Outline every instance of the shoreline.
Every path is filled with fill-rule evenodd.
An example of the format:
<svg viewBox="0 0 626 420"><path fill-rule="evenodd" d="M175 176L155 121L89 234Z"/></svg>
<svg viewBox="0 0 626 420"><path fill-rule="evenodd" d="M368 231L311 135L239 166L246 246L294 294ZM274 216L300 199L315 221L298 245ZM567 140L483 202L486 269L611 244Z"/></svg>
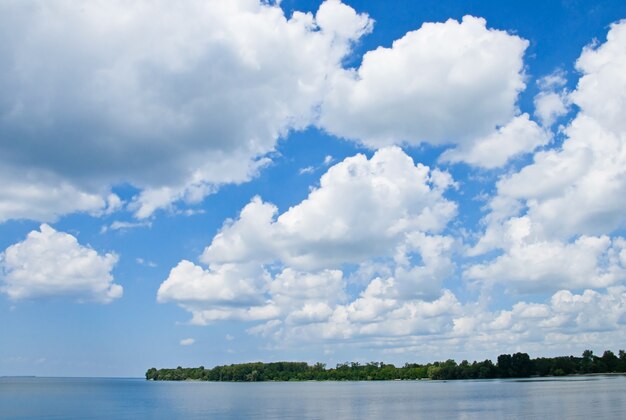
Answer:
<svg viewBox="0 0 626 420"><path fill-rule="evenodd" d="M573 378L617 376L622 376L626 377L626 373L616 372L608 372L606 373L592 373L580 374L537 376L500 378L478 378L456 379L433 379L429 378L409 379L355 379L351 380L333 379L312 379L270 380L246 381L237 381L192 379L174 380L152 379L147 379L146 382L195 382L202 383L206 382L215 383L292 383L296 382L301 383L309 382L322 383L335 383L356 382L360 383L369 382L433 382L442 383L446 382L495 381L518 382L526 382L542 380L555 380Z"/></svg>

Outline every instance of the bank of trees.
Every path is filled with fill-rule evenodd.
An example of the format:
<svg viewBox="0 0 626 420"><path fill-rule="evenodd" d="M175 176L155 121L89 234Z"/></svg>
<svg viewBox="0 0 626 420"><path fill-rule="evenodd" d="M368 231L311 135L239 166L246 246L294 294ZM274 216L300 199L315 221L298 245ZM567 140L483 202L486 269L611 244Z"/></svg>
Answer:
<svg viewBox="0 0 626 420"><path fill-rule="evenodd" d="M170 380L175 381L188 380L250 382L261 381L348 380L352 381L373 380L401 380L434 379L439 380L509 378L536 376L559 376L576 374L626 372L626 353L621 349L617 355L607 349L602 356L595 356L591 350L585 350L581 357L569 356L531 359L527 353L504 354L499 356L495 364L490 360L469 362L465 360L458 364L453 360L423 364L414 364L408 363L401 367L379 362L361 363L342 363L333 368L328 368L322 362L312 365L302 362L247 363L218 366L208 370L202 366L195 368L160 369L152 368L146 372L146 380Z"/></svg>

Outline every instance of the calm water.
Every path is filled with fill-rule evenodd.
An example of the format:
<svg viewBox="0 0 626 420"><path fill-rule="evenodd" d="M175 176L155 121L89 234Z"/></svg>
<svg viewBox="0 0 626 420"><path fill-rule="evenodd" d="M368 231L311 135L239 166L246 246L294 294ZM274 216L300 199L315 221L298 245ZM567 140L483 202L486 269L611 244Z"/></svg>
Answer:
<svg viewBox="0 0 626 420"><path fill-rule="evenodd" d="M580 377L567 379L460 381L327 382L279 383L149 382L139 379L45 378L0 378L0 418L152 418L190 418L327 419L512 418L622 418L626 412L626 376Z"/></svg>

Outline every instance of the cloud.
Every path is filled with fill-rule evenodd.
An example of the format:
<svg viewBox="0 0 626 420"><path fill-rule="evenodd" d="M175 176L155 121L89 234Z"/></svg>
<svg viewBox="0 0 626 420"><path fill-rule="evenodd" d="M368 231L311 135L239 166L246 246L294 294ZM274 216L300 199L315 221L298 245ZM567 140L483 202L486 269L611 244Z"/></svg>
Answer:
<svg viewBox="0 0 626 420"><path fill-rule="evenodd" d="M300 175L305 174L312 174L318 170L329 166L334 162L334 158L330 155L327 155L321 164L317 166L309 166L299 169L299 173Z"/></svg>
<svg viewBox="0 0 626 420"><path fill-rule="evenodd" d="M387 299L380 299L375 292L366 291L356 300L346 305L338 306L326 322L291 325L275 320L251 328L248 332L272 338L283 346L305 346L322 341L330 345L338 341L344 347L376 349L387 353L434 354L442 358L478 358L490 353L492 358L504 352L523 351L537 355L562 354L566 352L579 353L600 343L605 348L618 348L626 337L623 326L626 321L626 288L619 286L598 291L587 289L577 293L560 289L541 303L518 301L509 308L492 311L473 303L462 304L451 291L444 291L439 299L432 301L405 301L399 305ZM441 354L442 346L447 350Z"/></svg>
<svg viewBox="0 0 626 420"><path fill-rule="evenodd" d="M417 145L424 142L435 144L456 144L463 150L472 150L476 142L492 134L497 127L509 125L518 112L516 103L519 92L525 88L523 68L523 54L528 45L528 41L502 31L487 28L484 19L466 16L459 22L451 19L443 23L424 23L420 29L410 32L394 42L391 48L380 48L366 53L359 68L340 71L334 74L321 110L320 125L332 134L358 141L372 149L397 144ZM531 151L536 144L524 144L524 151ZM511 148L521 151L522 146L519 142ZM514 140L507 137L500 140Z"/></svg>
<svg viewBox="0 0 626 420"><path fill-rule="evenodd" d="M3 162L0 166L0 223L10 219L29 219L47 221L52 221L64 214L79 211L97 215L110 212L120 208L115 195L103 191L87 192L50 172L27 169L16 166L8 162ZM0 133L0 150L3 143L3 137ZM8 157L4 154L4 160Z"/></svg>
<svg viewBox="0 0 626 420"><path fill-rule="evenodd" d="M453 317L461 308L459 302L451 292L446 290L435 301L411 300L398 302L392 299L379 296L381 283L374 282L358 298L349 304L337 306L323 322L311 323L284 328L282 324L266 324L267 328L261 331L265 334L271 333L278 339L293 341L297 337L305 341L316 341L321 338L327 340L366 340L384 337L411 336L421 336L441 333L451 325Z"/></svg>
<svg viewBox="0 0 626 420"><path fill-rule="evenodd" d="M556 71L538 80L537 83L541 90L534 98L535 114L539 119L544 127L549 127L553 125L557 118L567 114L570 105L568 96L569 92L564 87L567 82L565 75L562 71Z"/></svg>
<svg viewBox="0 0 626 420"><path fill-rule="evenodd" d="M182 346L190 346L194 344L196 339L192 338L181 339L180 344Z"/></svg>
<svg viewBox="0 0 626 420"><path fill-rule="evenodd" d="M289 19L277 4L247 0L217 1L210 4L197 0L175 7L164 7L160 2L138 1L130 7L121 0L76 6L60 0L47 3L14 2L0 4L0 46L4 58L0 66L0 164L8 169L0 173L0 221L22 218L51 221L74 210L97 214L120 208L106 199L112 187L127 183L140 190L126 207L138 218L148 218L158 209L176 210L177 204L194 205L224 184L247 182L268 164L277 139L314 124L338 136L355 139L372 148L398 144L454 144L451 159L491 168L545 143L531 121L525 121L527 137L509 134L525 120L516 107L517 94L524 89L523 54L529 42L505 32L487 28L484 19L465 16L461 22L427 23L394 42L392 48L379 48L365 54L359 69L344 69L341 61L350 54L352 45L373 28L373 20L337 0L323 1L315 15L294 11Z"/></svg>
<svg viewBox="0 0 626 420"><path fill-rule="evenodd" d="M536 153L532 162L518 171L502 177L496 184L497 192L489 204L491 212L485 217L486 231L470 253L475 255L495 249L505 251L502 255L467 269L465 273L469 278L507 283L511 289L553 290L557 288L573 289L606 287L624 282L623 239L614 235L626 226L626 205L623 198L626 194L626 81L623 70L626 63L626 22L622 21L611 26L605 43L585 48L576 64L582 75L575 90L569 94L569 100L580 108L578 113L563 131L565 138L561 147ZM562 85L561 77L552 75L550 80L542 82L542 88L547 89Z"/></svg>
<svg viewBox="0 0 626 420"><path fill-rule="evenodd" d="M390 256L397 244L403 240L406 232L416 231L437 233L456 215L456 204L443 197L443 192L453 184L451 177L446 173L417 164L399 148L392 147L379 150L369 159L361 154L346 159L330 168L320 179L320 187L313 190L305 200L277 217L276 207L255 197L242 211L238 220L226 224L205 250L201 258L205 264L279 260L288 266L306 270L337 267L344 263L358 263L373 256Z"/></svg>
<svg viewBox="0 0 626 420"><path fill-rule="evenodd" d="M150 228L152 225L152 223L148 221L135 222L117 221L113 221L110 225L106 226L106 225L101 227L100 233L105 233L110 230L116 231L120 230L121 231L138 228L146 227Z"/></svg>
<svg viewBox="0 0 626 420"><path fill-rule="evenodd" d="M618 347L624 338L623 324L626 319L626 290L623 286L607 288L602 292L587 289L578 294L565 290L560 290L553 294L546 303L531 303L522 301L514 304L511 309L491 312L475 311L468 311L466 316L455 319L454 333L467 347L494 348L513 345L526 351L549 352L553 350L562 352L564 348L580 351L601 342L603 346Z"/></svg>
<svg viewBox="0 0 626 420"><path fill-rule="evenodd" d="M558 117L565 115L568 111L568 106L567 97L561 93L553 92L541 92L534 98L535 114L540 120L543 127L548 127L552 126Z"/></svg>
<svg viewBox="0 0 626 420"><path fill-rule="evenodd" d="M118 256L112 253L100 255L90 247L80 245L75 237L66 233L56 231L50 226L42 224L39 231L31 231L25 240L10 246L0 255L1 278L3 283L0 290L13 300L58 296L70 296L81 302L92 301L108 303L123 296L123 289L121 285L113 283L112 270L118 260Z"/></svg>
<svg viewBox="0 0 626 420"><path fill-rule="evenodd" d="M607 42L595 48L586 47L576 65L583 73L576 89L570 96L573 103L580 107L580 111L564 131L567 137L561 148L537 153L532 164L498 182L498 194L522 201L528 208L527 212L534 222L540 223L549 234L567 237L578 234L599 235L608 233L625 225L625 208L622 198L626 192L626 179L624 175L626 139L626 78L622 71L626 62L626 21L612 25L607 37Z"/></svg>
<svg viewBox="0 0 626 420"><path fill-rule="evenodd" d="M142 258L136 258L135 260L137 264L153 268L157 267L157 264L151 261L147 261Z"/></svg>
<svg viewBox="0 0 626 420"><path fill-rule="evenodd" d="M168 277L159 287L156 300L161 303L170 302L175 302L193 314L192 323L203 325L214 321L228 319L253 320L270 318L277 315L277 309L269 302L265 302L265 294L269 286L270 276L263 268L255 264L225 264L215 267L211 267L207 270L189 261L184 260L171 270Z"/></svg>
<svg viewBox="0 0 626 420"><path fill-rule="evenodd" d="M237 220L227 221L200 258L207 268L184 260L174 268L159 290L159 301L176 303L192 314L191 323L202 325L232 318L252 324L246 332L269 339L279 346L300 346L323 342L394 352L436 351L442 346L461 356L515 349L526 351L583 351L593 338L617 345L624 337L622 326L626 319L626 290L621 284L626 273L626 240L607 236L580 236L572 243L546 238L529 217L508 218L502 242L503 255L466 268L465 279L501 285L516 293L551 293L551 298L516 302L510 308L491 310L485 302L463 302L447 286L447 280L455 278L457 270L454 258L460 244L443 231L454 213L438 212L442 219L435 223L410 223L428 209L432 211L446 201L441 192L454 184L450 176L413 163L398 147L378 151L369 159L362 155L350 157L330 168L307 198L278 216L276 208L256 198L245 207ZM362 248L330 256L327 252L336 242ZM372 215L387 214L386 220L373 216L374 227L364 223L358 212L368 208ZM336 221L344 234L335 234L329 220ZM358 264L359 268L348 275L347 263ZM370 229L364 233L354 231L357 227ZM394 231L393 240L385 236ZM360 242L348 242L356 236Z"/></svg>
<svg viewBox="0 0 626 420"><path fill-rule="evenodd" d="M511 218L506 224L506 244L502 244L505 253L486 263L473 265L464 272L467 279L484 281L490 284L499 283L511 290L526 292L551 292L565 288L579 289L588 288L603 288L623 282L626 278L626 241L621 238L612 239L607 236L595 237L582 235L572 243L538 238L528 217Z"/></svg>
<svg viewBox="0 0 626 420"><path fill-rule="evenodd" d="M447 150L439 157L442 162L465 162L471 165L491 169L503 166L512 158L532 151L540 146L546 145L550 139L550 135L540 128L535 122L530 120L528 114L525 113L514 118L508 123L487 136L478 140L467 146Z"/></svg>
<svg viewBox="0 0 626 420"><path fill-rule="evenodd" d="M204 270L189 261L184 260L171 270L168 278L161 286L158 291L158 301L163 302L171 300L190 302L198 301L219 304L226 304L233 302L240 304L251 304L259 301L259 295L265 291L266 287L264 279L265 273L258 271L256 265L241 265L225 264L214 270Z"/></svg>
<svg viewBox="0 0 626 420"><path fill-rule="evenodd" d="M455 184L449 174L417 164L398 147L378 150L371 158L358 154L334 165L321 177L319 187L312 190L306 199L278 216L276 207L256 197L242 209L238 219L227 221L200 257L207 269L188 261L181 261L162 284L158 293L158 302L174 302L192 313L192 323L205 324L224 319L268 322L251 331L265 333L277 327L293 330L305 325L334 324L342 310L362 314L371 312L370 306L413 313L413 306L427 309L432 301L452 299L441 290L443 280L455 274L452 258L457 243L441 233L456 214L456 204L443 197L444 191ZM353 302L348 289L349 279L344 276L344 265L349 264L370 265L375 262L385 267L385 277L368 277L360 297Z"/></svg>
<svg viewBox="0 0 626 420"><path fill-rule="evenodd" d="M174 202L196 203L222 184L246 182L269 162L265 155L273 150L278 138L312 123L329 74L337 70L355 40L372 29L372 20L337 1L323 2L316 16L295 11L288 20L279 6L251 0L232 0L207 3L199 0L172 7L168 2L138 1L130 5L123 1L95 2L80 5L58 0L42 4L35 2L3 2L0 6L0 50L4 51L0 69L0 165L8 169L0 174L0 221L15 218L50 220L72 211L101 212L111 187L125 182L141 190L130 207L139 218L149 217L157 209L170 208Z"/></svg>

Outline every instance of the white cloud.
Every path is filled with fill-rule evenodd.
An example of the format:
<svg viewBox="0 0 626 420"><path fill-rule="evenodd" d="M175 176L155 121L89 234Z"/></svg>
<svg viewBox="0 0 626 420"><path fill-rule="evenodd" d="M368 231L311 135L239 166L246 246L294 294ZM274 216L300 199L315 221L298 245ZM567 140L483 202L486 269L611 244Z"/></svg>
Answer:
<svg viewBox="0 0 626 420"><path fill-rule="evenodd" d="M541 92L534 98L535 114L540 120L544 127L548 127L552 126L558 117L565 115L568 111L568 106L567 97L563 93L551 92Z"/></svg>
<svg viewBox="0 0 626 420"><path fill-rule="evenodd" d="M578 351L594 346L601 342L603 346L618 347L625 336L623 326L626 319L626 288L621 286L608 288L603 293L592 290L585 290L578 295L567 290L559 290L545 303L535 303L519 302L513 305L511 309L493 312L467 311L465 316L455 319L454 333L466 347L499 348L512 345L527 352L538 351L545 352L553 349L562 352L566 349L574 349Z"/></svg>
<svg viewBox="0 0 626 420"><path fill-rule="evenodd" d="M626 241L620 238L584 236L569 244L545 237L540 225L535 229L529 216L508 220L502 241L503 256L469 268L468 278L493 284L497 282L516 292L553 292L553 298L547 303L518 302L509 310L492 311L477 303L462 303L452 291L446 289L446 280L455 277L454 254L459 243L440 232L454 215L455 206L443 197L442 191L454 184L449 175L413 163L398 147L380 150L370 160L361 155L348 158L329 169L307 199L278 216L276 208L256 198L243 209L238 219L227 222L203 254L202 261L209 266L207 270L189 262L180 262L160 288L159 300L175 302L193 314L191 323L204 324L225 319L237 319L255 323L247 332L269 338L283 346L322 342L378 348L396 352L432 350L435 342L461 354L512 351L512 343L526 351L541 348L569 348L589 347L583 337L601 337L606 343L620 341L613 336L626 319L625 291L622 286L626 265ZM360 269L349 277L343 274L343 263L359 263ZM421 223L423 212L435 212L440 218ZM363 287L354 297L348 288ZM184 273L177 272L183 263L189 270ZM592 288L606 291L572 291ZM360 215L366 208L370 218ZM338 251L360 247L355 251Z"/></svg>
<svg viewBox="0 0 626 420"><path fill-rule="evenodd" d="M100 233L105 233L110 230L116 231L120 230L124 231L126 230L144 227L151 227L152 223L148 221L135 222L119 221L113 221L110 225L106 226L106 225L101 227Z"/></svg>
<svg viewBox="0 0 626 420"><path fill-rule="evenodd" d="M360 294L354 299L350 300L342 289L346 287L346 283L339 283L341 271L333 274L335 281L323 286L316 286L325 280L319 277L305 282L291 276L290 288L298 290L299 300L292 300L297 305L289 306L281 303L278 293L272 296L288 315L284 318L274 319L251 329L251 333L271 336L282 342L304 340L367 340L384 337L439 334L452 325L452 319L462 308L453 293L442 288L443 281L454 275L454 265L451 259L454 242L450 237L428 236L420 232L412 232L407 235L407 240L396 249L395 264L387 265L388 277L372 277ZM409 260L417 255L421 260L420 265Z"/></svg>
<svg viewBox="0 0 626 420"><path fill-rule="evenodd" d="M66 233L59 232L44 223L38 231L31 231L25 240L10 246L0 256L1 276L3 284L0 290L14 300L53 296L70 296L82 301L93 301L108 303L122 296L123 287L113 282L112 270L118 259L117 255L110 253L101 256L92 248L80 245L75 237Z"/></svg>
<svg viewBox="0 0 626 420"><path fill-rule="evenodd" d="M626 19L612 25L607 35L607 41L597 47L591 46L586 47L576 63L577 69L583 73L576 89L571 95L572 101L581 108L582 112L599 123L602 127L614 133L626 133L626 75L623 70L626 65Z"/></svg>
<svg viewBox="0 0 626 420"><path fill-rule="evenodd" d="M541 90L534 98L535 114L539 119L544 127L551 127L558 118L566 114L569 108L569 103L568 92L564 87L566 83L565 75L563 71L558 70L550 74L539 79L537 83Z"/></svg>
<svg viewBox="0 0 626 420"><path fill-rule="evenodd" d="M211 267L207 270L189 261L184 260L171 270L168 277L160 286L157 295L157 301L161 303L170 302L175 302L193 314L191 323L202 325L219 320L230 319L253 320L270 318L276 316L278 309L264 297L271 279L268 273L257 264L225 264Z"/></svg>
<svg viewBox="0 0 626 420"><path fill-rule="evenodd" d="M626 21L611 26L605 43L595 47L586 47L576 65L583 73L576 89L568 96L581 110L563 131L566 136L561 147L536 153L532 162L519 171L501 178L497 184L497 194L490 203L491 213L484 219L487 224L486 232L471 252L477 254L493 249L502 249L504 254L492 260L470 267L465 274L471 278L506 282L512 288L546 290L558 288L575 289L584 287L597 288L624 282L624 264L618 256L623 248L623 238L610 237L626 225L626 149L626 79L623 70L626 65ZM547 89L563 85L558 76L552 76L554 80L543 82L543 88Z"/></svg>
<svg viewBox="0 0 626 420"><path fill-rule="evenodd" d="M15 218L48 220L73 211L95 212L103 209L111 186L126 182L142 190L130 207L141 219L178 201L195 203L224 183L239 183L250 179L268 160L264 157L289 130L307 127L315 117L315 107L321 102L326 78L339 68L352 43L373 27L370 18L337 1L323 2L316 16L295 11L288 20L279 6L253 0L191 1L175 5L161 1L117 1L77 4L60 0L48 2L1 2L0 7L0 50L4 51L0 67L0 166L11 166L11 170L0 174L0 221Z"/></svg>
<svg viewBox="0 0 626 420"><path fill-rule="evenodd" d="M345 284L342 271L338 270L323 270L317 273L299 272L291 268L285 268L272 280L269 290L272 296L272 300L282 308L288 310L292 308L305 306L310 303L315 303L322 301L329 305L333 305L346 299Z"/></svg>
<svg viewBox="0 0 626 420"><path fill-rule="evenodd" d="M452 257L456 244L452 238L439 234L456 214L456 205L443 197L444 191L454 184L449 174L417 164L398 147L378 150L370 159L363 155L356 155L334 165L321 178L319 187L311 191L308 198L278 216L276 206L263 202L257 197L242 210L238 219L228 221L205 250L201 258L208 270L187 261L180 262L161 286L158 295L159 302L175 302L193 314L192 323L203 324L222 319L263 320L268 322L251 330L263 334L276 334L276 329L294 331L308 325L315 329L326 323L323 334L329 335L346 310L358 319L378 309L395 314L399 329L403 318L421 317L414 312L426 311L440 299L449 302L452 296L441 291L443 281L455 273ZM343 274L344 264L370 265L375 261L384 266L387 278L369 277L364 280L365 288L357 300L350 302L348 281ZM355 326L342 326L343 335L359 334L351 330Z"/></svg>
<svg viewBox="0 0 626 420"><path fill-rule="evenodd" d="M565 288L579 289L586 288L604 288L626 280L626 266L620 255L626 255L626 241L620 238L612 239L607 236L596 237L581 236L571 243L554 240L542 239L534 232L528 217L510 219L506 224L506 244L503 244L504 254L486 263L473 265L464 273L467 279L485 281L489 283L499 282L509 289L525 292L540 292L553 291Z"/></svg>
<svg viewBox="0 0 626 420"><path fill-rule="evenodd" d="M315 17L317 24L323 32L329 33L339 41L353 41L370 32L373 27L373 20L364 14L357 16L352 8L344 4L339 0L327 0L321 4Z"/></svg>
<svg viewBox="0 0 626 420"><path fill-rule="evenodd" d="M587 290L577 293L560 289L544 302L538 303L519 301L509 309L491 311L478 304L461 304L449 290L433 301L406 301L399 304L391 299L382 298L377 294L382 290L379 282L373 282L372 286L353 302L337 306L327 321L291 325L275 319L249 329L249 333L275 339L282 346L301 346L324 341L328 347L339 341L341 346L374 349L389 353L430 354L438 358L484 358L486 354L493 358L504 352L523 351L537 356L568 352L580 354L583 349L594 348L600 343L604 348L619 348L626 336L623 326L626 321L626 289L622 286L608 288L602 291Z"/></svg>
<svg viewBox="0 0 626 420"><path fill-rule="evenodd" d="M117 208L115 201L107 202L105 194L86 192L66 181L46 171L23 170L7 163L3 168L0 164L0 223L10 219L31 219L45 221L53 221L61 215L76 211L98 214L108 209ZM0 149L2 146L2 138L0 133Z"/></svg>
<svg viewBox="0 0 626 420"><path fill-rule="evenodd" d="M279 320L273 320L250 329L250 333L273 337L282 343L307 342L317 342L321 340L360 341L373 341L390 337L428 336L443 333L451 329L454 316L462 309L455 295L445 289L438 298L432 301L416 300L397 301L393 299L381 297L378 293L385 288L382 281L374 280L370 286L355 300L344 305L339 305L331 309L322 306L320 316L313 317L310 321L297 324L284 323Z"/></svg>
<svg viewBox="0 0 626 420"><path fill-rule="evenodd" d="M474 142L489 135L499 126L506 125L518 113L516 102L519 92L525 88L523 69L523 54L528 45L527 41L505 32L486 28L485 19L465 16L461 22L450 19L444 23L424 23L420 29L408 33L389 48L381 48L365 53L359 69L336 72L332 79L328 94L323 103L320 124L328 131L339 136L360 141L367 146L374 148L403 143L414 145L424 142L435 144L458 144L464 149L471 149Z"/></svg>
<svg viewBox="0 0 626 420"><path fill-rule="evenodd" d="M181 339L180 344L182 346L189 346L194 344L196 339L192 338Z"/></svg>
<svg viewBox="0 0 626 420"><path fill-rule="evenodd" d="M266 274L258 269L258 265L251 264L247 266L243 265L225 264L214 270L206 270L188 261L184 260L171 270L167 280L161 285L158 291L158 302L164 302L174 300L181 302L194 302L198 301L219 304L227 304L233 302L237 304L255 303L259 301L261 295L267 288Z"/></svg>
<svg viewBox="0 0 626 420"><path fill-rule="evenodd" d="M321 164L317 166L308 166L300 169L299 172L300 175L305 174L311 174L322 168L330 166L334 161L334 159L331 155L327 155Z"/></svg>
<svg viewBox="0 0 626 420"><path fill-rule="evenodd" d="M552 91L564 88L567 83L566 74L562 69L557 69L549 74L540 78L536 82L539 88L543 91Z"/></svg>
<svg viewBox="0 0 626 420"><path fill-rule="evenodd" d="M499 128L494 132L483 138L477 140L473 143L466 146L447 150L441 155L440 160L446 162L465 162L472 165L489 169L500 167L513 157L530 152L540 146L546 145L550 139L550 135L540 128L535 122L530 120L528 114L523 114L514 118L504 126Z"/></svg>
<svg viewBox="0 0 626 420"><path fill-rule="evenodd" d="M305 270L335 267L345 263L357 263L376 256L390 256L399 242L403 241L405 233L411 231L440 232L456 214L456 205L443 197L443 193L453 182L449 175L414 162L397 147L378 150L370 160L359 154L333 166L321 177L320 187L312 191L307 199L277 217L275 207L256 198L242 210L238 220L226 224L203 253L202 261L208 264L214 263L279 260L289 266Z"/></svg>
<svg viewBox="0 0 626 420"><path fill-rule="evenodd" d="M523 200L528 208L528 215L537 223L541 223L549 233L565 237L580 234L606 234L624 225L625 204L622 198L626 193L626 156L626 77L623 72L626 62L626 22L613 25L607 36L607 42L594 49L586 48L577 62L578 68L584 72L575 91L570 96L573 102L580 107L580 112L564 131L567 137L560 149L538 153L533 162L517 173L503 179L498 184L498 194L519 200Z"/></svg>
<svg viewBox="0 0 626 420"><path fill-rule="evenodd" d="M500 178L485 221L487 231L473 251L474 256L495 249L481 263L465 266L465 278L516 293L552 293L551 299L535 302L518 302L509 309L489 310L489 295L475 302L462 303L446 282L457 275L453 256L460 244L445 233L447 225L456 215L456 204L443 197L446 189L455 185L449 174L415 163L397 147L379 149L370 159L360 154L331 166L306 199L280 214L276 206L256 196L234 220L228 220L201 255L203 266L182 260L159 289L159 301L176 303L192 314L192 323L203 324L231 318L255 323L247 332L273 338L283 345L324 341L402 351L436 351L444 344L465 354L477 349L486 351L584 348L596 338L604 343L620 343L626 336L622 325L626 322L626 292L623 286L626 272L626 240L615 236L625 213L623 205L624 132L621 121L609 112L599 112L594 107L605 107L591 100L593 83L600 85L599 92L610 91L602 85L610 84L618 97L625 91L621 73L622 24L613 26L606 44L585 51L577 64L584 74L576 91L569 96L581 111L563 132L566 137L561 148L536 153L530 165ZM461 138L456 149L445 156L464 153L457 159L488 167L500 166L512 157L547 143L549 112L537 111L545 126L541 128L526 114L519 115L514 103L523 85L521 57L527 42L502 32L487 30L483 21L468 18L462 23L451 22L426 27L426 32L408 34L406 39L454 31L482 34L488 46L495 35L507 48L500 64L509 70L510 90L500 89L507 98L500 103L501 116L475 129L471 137ZM379 136L382 130L360 139L370 146L397 142L398 138L414 144L423 140L399 135ZM355 92L375 78L367 73L344 76ZM540 82L544 92L563 86L560 78L552 74ZM376 52L394 58L407 40ZM356 74L381 61L371 52ZM624 113L619 100L606 98L614 114ZM508 66L506 58L518 57L517 65ZM446 144L445 136L433 137L436 144ZM361 112L358 107L347 107L344 112ZM349 117L341 129L352 129ZM471 295L471 291L463 290L458 295Z"/></svg>
<svg viewBox="0 0 626 420"><path fill-rule="evenodd" d="M142 258L136 258L135 260L137 264L153 268L157 267L157 264L151 261L147 261Z"/></svg>

